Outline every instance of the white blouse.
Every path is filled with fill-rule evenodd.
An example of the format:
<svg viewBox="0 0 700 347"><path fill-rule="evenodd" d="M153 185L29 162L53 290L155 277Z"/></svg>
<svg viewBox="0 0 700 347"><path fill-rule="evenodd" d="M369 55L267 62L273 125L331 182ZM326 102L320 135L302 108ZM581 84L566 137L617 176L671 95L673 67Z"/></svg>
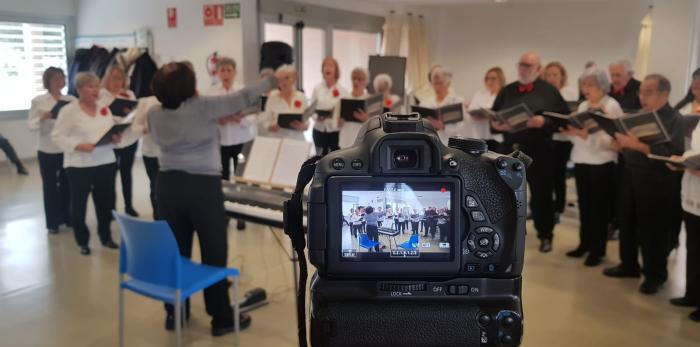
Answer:
<svg viewBox="0 0 700 347"><path fill-rule="evenodd" d="M109 107L113 101L117 98L132 100L136 101L137 99L132 91L127 89L122 91L116 95L113 94L106 89L102 88L99 93L99 99L98 104L103 105ZM121 142L114 145L114 148L119 149L127 147L132 145L137 142L140 136L134 133L130 129L125 132ZM116 117L115 121L118 123L124 121L125 121L125 117Z"/></svg>
<svg viewBox="0 0 700 347"><path fill-rule="evenodd" d="M467 127L468 131L466 136L473 138L488 140L495 140L499 142L503 142L503 134L492 134L491 131L489 119L477 119L467 114ZM475 93L472 98L467 109L469 111L479 109L481 108L490 110L492 108L498 93L494 94L484 88Z"/></svg>
<svg viewBox="0 0 700 347"><path fill-rule="evenodd" d="M283 138L289 138L301 140L305 140L304 131L292 129L281 128L276 132L269 132L268 127L273 124L277 124L278 115L286 113L298 114L304 112L308 106L308 104L304 94L300 91L295 91L291 104L288 104L286 100L280 96L279 91L273 91L268 97L266 104L266 108L261 119L261 133L265 136Z"/></svg>
<svg viewBox="0 0 700 347"><path fill-rule="evenodd" d="M618 153L611 148L613 138L602 130L588 135L587 139L585 140L575 136L568 137L573 144L571 155L571 160L577 164L600 165L617 161ZM618 102L611 97L605 96L601 103L604 113L611 118L618 118L624 114ZM582 112L590 109L588 101L584 101L579 106L578 111Z"/></svg>
<svg viewBox="0 0 700 347"><path fill-rule="evenodd" d="M160 157L160 148L153 140L148 130L147 115L148 111L154 106L159 106L160 103L155 96L140 98L136 108L133 122L130 128L134 133L142 134L141 152L143 156L150 157Z"/></svg>
<svg viewBox="0 0 700 347"><path fill-rule="evenodd" d="M31 107L29 111L28 125L31 130L39 130L39 144L38 151L49 154L59 154L64 151L56 145L51 138L51 131L52 131L57 120L52 118L41 120L42 115L51 111L57 102L51 94L47 93L36 97L31 101ZM73 95L62 95L59 100L72 101L77 100Z"/></svg>
<svg viewBox="0 0 700 347"><path fill-rule="evenodd" d="M450 137L455 136L468 136L467 133L468 132L465 120L459 122L445 125L444 129L438 131L438 135L443 143L443 144L447 145ZM428 98L420 103L420 107L436 108L456 104L464 104L464 99L455 95L450 92L441 102L438 102L435 96Z"/></svg>
<svg viewBox="0 0 700 347"><path fill-rule="evenodd" d="M235 123L231 122L219 127L220 142L221 146L231 146L245 143L254 139L257 134L257 125L256 114L253 114L243 117L240 123ZM223 85L219 83L210 87L207 91L205 95L214 96L224 95L233 93L243 88L243 85L236 83L228 90L225 89Z"/></svg>
<svg viewBox="0 0 700 347"><path fill-rule="evenodd" d="M569 85L565 86L559 90L562 97L565 101L569 102L578 101L580 96L578 90L575 88Z"/></svg>
<svg viewBox="0 0 700 347"><path fill-rule="evenodd" d="M683 210L696 216L700 216L700 177L695 176L687 171L684 174L682 181L682 188L681 193ZM692 134L691 140L690 149L684 153L685 157L700 154L700 126L697 126Z"/></svg>
<svg viewBox="0 0 700 347"><path fill-rule="evenodd" d="M341 86L336 84L330 87L323 81L314 88L312 94L311 103L317 102L316 109L319 110L331 110L339 107L339 102L341 98L345 98L349 95L348 91ZM318 118L316 114L314 117L314 129L321 132L334 132L338 131L337 124L331 117L326 118L323 122L317 122Z"/></svg>
<svg viewBox="0 0 700 347"><path fill-rule="evenodd" d="M81 108L78 101L69 104L62 108L59 115L51 135L52 140L64 151L64 167L82 168L99 166L116 162L112 144L105 145L96 147L92 152L75 151L76 146L82 143L95 143L116 123L108 107L98 104L97 114L93 117L85 113Z"/></svg>
<svg viewBox="0 0 700 347"><path fill-rule="evenodd" d="M339 147L344 148L351 147L354 143L357 137L360 130L364 123L356 122L345 121L339 133ZM334 114L333 118L336 125L340 116L340 104L334 110ZM366 91L363 95L359 97L354 97L351 94L343 98L350 99L366 99L369 95Z"/></svg>

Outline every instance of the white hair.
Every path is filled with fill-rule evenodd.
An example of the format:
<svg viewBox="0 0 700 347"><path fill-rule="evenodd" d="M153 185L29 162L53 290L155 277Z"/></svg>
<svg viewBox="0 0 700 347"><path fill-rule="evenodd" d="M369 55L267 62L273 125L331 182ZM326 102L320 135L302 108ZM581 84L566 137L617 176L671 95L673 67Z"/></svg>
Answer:
<svg viewBox="0 0 700 347"><path fill-rule="evenodd" d="M452 72L441 66L436 66L432 71L430 76L430 80L431 82L437 77L444 79L448 84L451 82L452 76Z"/></svg>
<svg viewBox="0 0 700 347"><path fill-rule="evenodd" d="M381 73L374 77L373 86L376 92L377 91L379 90L381 85L386 84L388 90L391 90L393 83L391 76L385 73Z"/></svg>
<svg viewBox="0 0 700 347"><path fill-rule="evenodd" d="M277 72L286 73L295 73L296 75L297 71L296 69L293 65L285 64L278 67Z"/></svg>
<svg viewBox="0 0 700 347"><path fill-rule="evenodd" d="M611 87L611 83L609 78L607 72L601 69L593 67L593 68L587 68L578 81L582 84L584 80L592 76L596 82L596 83L601 90L606 94L610 92Z"/></svg>
<svg viewBox="0 0 700 347"><path fill-rule="evenodd" d="M81 72L77 73L74 79L74 84L76 89L81 89L82 87L92 83L99 85L100 81L99 77L95 74L91 72Z"/></svg>
<svg viewBox="0 0 700 347"><path fill-rule="evenodd" d="M368 79L369 74L368 73L367 69L366 69L362 67L357 67L353 69L351 73L351 76L357 73L362 74L366 80L367 79Z"/></svg>
<svg viewBox="0 0 700 347"><path fill-rule="evenodd" d="M619 60L614 62L609 65L609 67L615 66L619 66L623 67L625 71L626 71L631 75L633 75L634 71L634 69L630 61L626 59L622 59L624 60Z"/></svg>

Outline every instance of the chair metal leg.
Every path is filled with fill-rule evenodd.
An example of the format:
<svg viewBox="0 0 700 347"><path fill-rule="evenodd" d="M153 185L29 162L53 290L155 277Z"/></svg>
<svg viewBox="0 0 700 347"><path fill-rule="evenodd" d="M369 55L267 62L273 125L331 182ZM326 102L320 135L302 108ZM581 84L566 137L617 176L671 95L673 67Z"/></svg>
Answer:
<svg viewBox="0 0 700 347"><path fill-rule="evenodd" d="M233 284L233 295L234 319L235 341L235 345L238 346L239 344L240 322L240 305L239 301L238 296L239 276L235 276Z"/></svg>
<svg viewBox="0 0 700 347"><path fill-rule="evenodd" d="M175 306L174 310L175 318L176 343L176 346L181 347L181 325L182 321L181 308L182 304L181 295L181 291L177 289L175 297Z"/></svg>
<svg viewBox="0 0 700 347"><path fill-rule="evenodd" d="M124 290L121 286L121 282L124 282L120 280L119 297L119 345L120 347L124 347Z"/></svg>

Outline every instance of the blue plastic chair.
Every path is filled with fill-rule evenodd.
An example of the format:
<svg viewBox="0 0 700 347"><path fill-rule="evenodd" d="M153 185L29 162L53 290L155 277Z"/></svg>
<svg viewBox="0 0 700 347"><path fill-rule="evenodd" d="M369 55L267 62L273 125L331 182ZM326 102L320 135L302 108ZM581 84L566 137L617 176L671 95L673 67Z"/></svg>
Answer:
<svg viewBox="0 0 700 347"><path fill-rule="evenodd" d="M361 233L360 232L359 239L359 243L360 247L370 250L371 249L380 244L379 243L379 242L372 240L369 239L367 234Z"/></svg>
<svg viewBox="0 0 700 347"><path fill-rule="evenodd" d="M401 244L398 246L404 249L409 251L413 251L417 249L418 247L419 240L418 235L412 235L408 241Z"/></svg>
<svg viewBox="0 0 700 347"><path fill-rule="evenodd" d="M177 346L181 346L181 328L183 317L183 302L194 294L228 277L233 277L234 324L237 345L240 325L239 318L238 285L240 274L239 269L216 267L194 263L189 259L181 256L174 236L168 224L164 221L144 221L112 211L121 232L119 291L119 345L124 347L124 289L129 290L138 294L175 306L175 325Z"/></svg>

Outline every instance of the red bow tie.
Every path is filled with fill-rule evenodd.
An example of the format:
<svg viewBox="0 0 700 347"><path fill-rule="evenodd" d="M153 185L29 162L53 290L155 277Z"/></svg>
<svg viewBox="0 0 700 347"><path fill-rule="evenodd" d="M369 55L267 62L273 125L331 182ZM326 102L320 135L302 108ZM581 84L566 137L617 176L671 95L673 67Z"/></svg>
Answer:
<svg viewBox="0 0 700 347"><path fill-rule="evenodd" d="M623 96L624 94L624 89L618 89L620 90L615 90L613 91L613 95Z"/></svg>
<svg viewBox="0 0 700 347"><path fill-rule="evenodd" d="M533 83L528 83L530 84L520 84L518 87L518 91L521 93L528 93L533 91L534 90L534 86Z"/></svg>

